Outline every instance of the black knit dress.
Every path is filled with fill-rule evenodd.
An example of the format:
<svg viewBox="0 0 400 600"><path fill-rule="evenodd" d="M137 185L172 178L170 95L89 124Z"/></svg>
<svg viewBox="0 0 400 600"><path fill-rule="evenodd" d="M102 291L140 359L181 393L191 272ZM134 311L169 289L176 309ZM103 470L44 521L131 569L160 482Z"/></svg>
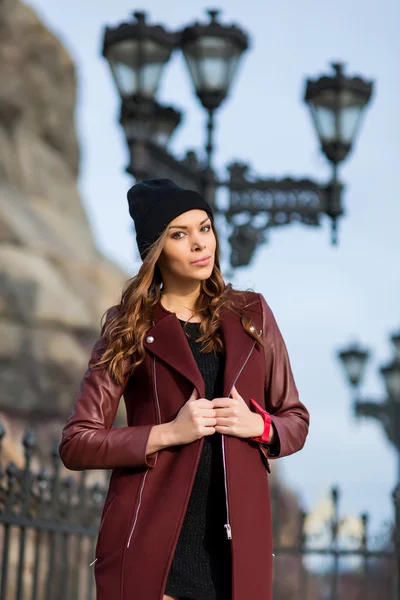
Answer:
<svg viewBox="0 0 400 600"><path fill-rule="evenodd" d="M222 439L219 433L204 437L204 442L189 501L166 585L165 594L179 597L185 600L231 600L231 559L230 542L227 538L224 526L226 522L226 511L224 477L222 457ZM224 354L200 353L201 343L194 341L200 334L200 324L189 322L185 328L188 341L205 383L205 397L210 400L223 395L223 378L225 363ZM183 328L186 322L179 320Z"/></svg>

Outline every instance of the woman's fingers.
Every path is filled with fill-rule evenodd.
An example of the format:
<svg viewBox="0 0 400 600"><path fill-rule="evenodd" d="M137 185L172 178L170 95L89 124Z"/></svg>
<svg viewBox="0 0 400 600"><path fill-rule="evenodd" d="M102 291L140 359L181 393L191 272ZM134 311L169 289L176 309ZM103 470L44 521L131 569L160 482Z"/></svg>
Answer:
<svg viewBox="0 0 400 600"><path fill-rule="evenodd" d="M216 398L212 400L213 406L215 408L226 408L238 406L239 403L237 399L231 398L227 398L223 397L221 398Z"/></svg>
<svg viewBox="0 0 400 600"><path fill-rule="evenodd" d="M202 409L204 410L199 410L195 412L196 416L198 416L204 418L216 418L216 411L213 409Z"/></svg>
<svg viewBox="0 0 400 600"><path fill-rule="evenodd" d="M212 401L202 398L203 399L192 400L188 402L193 410L202 409L208 409L213 410L213 406Z"/></svg>
<svg viewBox="0 0 400 600"><path fill-rule="evenodd" d="M215 430L216 432L221 434L232 435L232 429L229 427L220 425L216 425L215 428Z"/></svg>
<svg viewBox="0 0 400 600"><path fill-rule="evenodd" d="M228 408L223 408L215 409L215 415L217 418L226 417L234 417L238 416L239 412L237 408L235 407L230 407Z"/></svg>
<svg viewBox="0 0 400 600"><path fill-rule="evenodd" d="M216 423L217 425L221 425L225 427L233 427L238 424L239 420L237 417L217 417L216 419Z"/></svg>

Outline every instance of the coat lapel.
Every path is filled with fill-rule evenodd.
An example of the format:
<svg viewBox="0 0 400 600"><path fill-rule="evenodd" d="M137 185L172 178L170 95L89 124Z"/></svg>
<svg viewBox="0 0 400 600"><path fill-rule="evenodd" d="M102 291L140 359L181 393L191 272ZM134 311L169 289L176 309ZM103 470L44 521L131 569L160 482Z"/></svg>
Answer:
<svg viewBox="0 0 400 600"><path fill-rule="evenodd" d="M175 313L169 312L158 304L154 307L153 320L153 325L148 331L144 343L146 350L156 356L189 380L197 390L200 398L205 396L205 386L203 378L195 360L181 325ZM254 340L244 329L241 323L239 315L227 308L221 315L221 335L225 349L224 395L226 398L230 394L232 385L242 368L254 345Z"/></svg>
<svg viewBox="0 0 400 600"><path fill-rule="evenodd" d="M232 386L245 363L255 343L253 338L246 332L241 323L239 315L233 311L226 309L221 316L221 334L226 352L226 357L224 379L224 391L223 396L228 397L231 392Z"/></svg>
<svg viewBox="0 0 400 600"><path fill-rule="evenodd" d="M156 306L154 312L154 325L148 331L144 341L144 345L147 351L156 356L189 380L197 390L200 397L204 397L205 391L205 386L204 381L193 355L181 325L175 313L165 313Z"/></svg>

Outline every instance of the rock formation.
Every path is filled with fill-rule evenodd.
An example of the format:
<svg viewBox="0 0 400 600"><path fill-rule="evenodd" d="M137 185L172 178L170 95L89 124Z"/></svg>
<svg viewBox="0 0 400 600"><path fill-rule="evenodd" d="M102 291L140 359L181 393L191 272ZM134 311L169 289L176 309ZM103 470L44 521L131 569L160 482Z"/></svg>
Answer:
<svg viewBox="0 0 400 600"><path fill-rule="evenodd" d="M40 450L48 456L49 444L60 436L60 427L70 413L79 380L87 365L88 353L99 332L100 319L105 310L117 301L124 282L129 276L97 250L77 186L80 154L74 119L76 96L75 66L61 43L41 22L32 10L17 0L0 0L0 356L0 412L7 434L4 439L3 451L18 463L22 462L22 434L27 425L33 426L41 439Z"/></svg>

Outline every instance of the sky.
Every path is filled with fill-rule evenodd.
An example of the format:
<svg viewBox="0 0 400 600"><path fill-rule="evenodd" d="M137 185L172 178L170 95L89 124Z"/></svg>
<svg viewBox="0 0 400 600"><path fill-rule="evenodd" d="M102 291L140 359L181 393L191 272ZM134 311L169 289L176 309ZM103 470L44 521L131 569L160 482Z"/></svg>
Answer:
<svg viewBox="0 0 400 600"><path fill-rule="evenodd" d="M278 462L285 483L296 491L306 510L313 510L334 483L342 489L341 508L343 517L370 512L373 530L378 531L383 521L392 518L391 494L399 470L397 458L378 421L354 419L351 394L336 357L337 350L357 340L373 352L360 395L378 401L386 395L378 367L392 358L389 335L400 328L400 199L397 187L400 152L400 87L398 74L400 6L397 0L336 0L333 4L316 0L281 0L275 3L258 0L219 0L223 23L236 23L251 36L251 48L244 56L227 101L216 115L215 164L220 176L226 176L225 166L234 160L247 162L260 177L308 176L322 182L330 179L330 168L320 151L303 96L306 77L314 78L330 70L331 62L343 61L349 74L375 80L374 96L365 114L353 152L339 171L345 186L346 215L339 224L339 247L331 247L329 222L314 230L298 224L269 232L268 241L257 252L250 266L236 271L233 281L236 288L251 288L263 294L273 310L286 343L300 396L312 415L308 440L302 451ZM78 93L76 120L82 153L79 187L99 248L133 276L139 265L133 227L127 211L126 192L134 181L125 171L129 155L118 119L120 101L107 64L100 54L104 27L129 19L134 10L146 10L151 23L160 23L172 31L197 20L207 20L203 9L216 7L196 0L188 2L147 0L145 6L126 0L69 0L68 4L49 0L29 0L30 4L64 43L77 63ZM157 99L185 111L184 120L172 141L171 150L181 157L188 148L204 150L206 114L196 99L182 56L175 52L164 71Z"/></svg>

